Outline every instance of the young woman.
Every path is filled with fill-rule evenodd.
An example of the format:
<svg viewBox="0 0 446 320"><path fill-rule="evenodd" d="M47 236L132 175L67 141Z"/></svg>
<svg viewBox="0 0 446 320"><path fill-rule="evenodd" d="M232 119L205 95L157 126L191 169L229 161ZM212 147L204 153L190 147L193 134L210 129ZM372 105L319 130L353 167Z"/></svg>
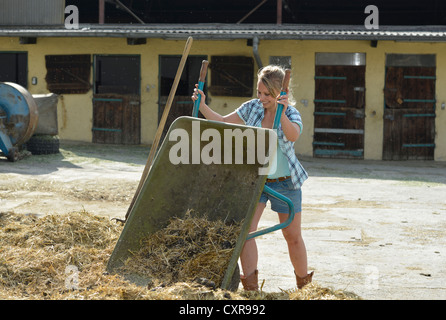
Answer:
<svg viewBox="0 0 446 320"><path fill-rule="evenodd" d="M302 128L302 121L299 112L289 104L289 94L280 95L281 87L285 72L282 67L270 65L258 70L257 98L246 102L233 112L225 116L220 115L211 109L205 103L205 95L201 90L195 89L191 99L195 101L201 94L200 110L204 117L211 120L268 128L272 129L278 103L288 107L283 108L277 133L279 146L277 150L277 170L268 176L266 185L288 198L293 202L295 210L295 218L288 227L281 230L287 242L290 259L293 266L297 284L299 289L312 281L313 272L308 274L307 267L307 257L305 245L301 233L301 186L308 176L305 170L297 159L294 150L294 143L299 138ZM255 239L247 240L240 255L243 274L241 280L245 290L258 290L258 253ZM277 212L281 223L287 220L289 210L287 205L263 192L251 223L250 232L255 231L268 200L271 202L271 209Z"/></svg>

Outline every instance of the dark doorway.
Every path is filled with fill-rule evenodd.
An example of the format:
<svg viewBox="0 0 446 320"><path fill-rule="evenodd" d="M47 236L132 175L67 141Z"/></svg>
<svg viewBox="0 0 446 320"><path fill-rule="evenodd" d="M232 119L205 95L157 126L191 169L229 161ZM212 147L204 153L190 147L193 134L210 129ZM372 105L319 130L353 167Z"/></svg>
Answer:
<svg viewBox="0 0 446 320"><path fill-rule="evenodd" d="M164 127L162 138L164 137L173 121L180 116L192 116L193 104L191 98L195 85L198 82L202 61L207 60L207 56L189 56L184 67L178 87ZM181 58L181 56L173 55L163 55L159 57L160 67L159 105L158 121L160 121L162 115L168 99ZM205 84L204 91L206 95L207 90L207 86ZM198 117L202 117L201 112Z"/></svg>
<svg viewBox="0 0 446 320"><path fill-rule="evenodd" d="M20 85L25 88L27 88L27 52L0 52L0 82L12 82Z"/></svg>
<svg viewBox="0 0 446 320"><path fill-rule="evenodd" d="M96 55L94 58L94 84L93 107L93 142L99 143L122 144L140 144L140 72L140 55Z"/></svg>

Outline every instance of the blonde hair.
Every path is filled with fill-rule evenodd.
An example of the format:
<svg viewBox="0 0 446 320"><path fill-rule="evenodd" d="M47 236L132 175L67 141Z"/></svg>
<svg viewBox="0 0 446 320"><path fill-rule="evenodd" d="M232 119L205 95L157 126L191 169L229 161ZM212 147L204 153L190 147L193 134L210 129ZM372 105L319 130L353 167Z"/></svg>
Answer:
<svg viewBox="0 0 446 320"><path fill-rule="evenodd" d="M274 65L269 65L259 69L257 74L258 78L266 87L271 95L275 97L279 95L281 90L282 84L285 74L285 69L280 66ZM290 104L294 104L294 101L292 95L290 87L288 93L288 100Z"/></svg>

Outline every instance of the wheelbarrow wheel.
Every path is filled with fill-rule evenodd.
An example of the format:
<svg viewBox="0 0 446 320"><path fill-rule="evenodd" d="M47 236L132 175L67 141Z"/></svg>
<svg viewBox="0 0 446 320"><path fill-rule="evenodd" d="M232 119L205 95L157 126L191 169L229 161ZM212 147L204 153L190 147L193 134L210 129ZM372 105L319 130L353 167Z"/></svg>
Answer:
<svg viewBox="0 0 446 320"><path fill-rule="evenodd" d="M240 270L238 264L236 264L231 280L228 286L228 290L233 292L237 291L239 286L240 280Z"/></svg>

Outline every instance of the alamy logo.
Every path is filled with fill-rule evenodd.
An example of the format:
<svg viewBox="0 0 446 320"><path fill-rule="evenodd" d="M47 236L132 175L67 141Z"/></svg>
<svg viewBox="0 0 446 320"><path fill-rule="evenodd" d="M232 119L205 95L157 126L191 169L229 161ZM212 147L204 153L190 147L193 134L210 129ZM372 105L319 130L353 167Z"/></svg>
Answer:
<svg viewBox="0 0 446 320"><path fill-rule="evenodd" d="M264 166L259 169L259 175L267 175L275 172L277 164L276 161L271 161L269 155L275 155L277 150L277 134L275 130L269 130L268 139L266 139L266 130L257 130L249 127L243 130L239 128L229 129L223 129L223 134L215 128L207 128L201 132L200 121L192 121L192 126L191 135L186 129L178 128L172 130L168 136L169 141L176 141L169 151L169 160L173 165L182 164L253 164L257 163ZM202 142L207 143L202 147ZM268 155L265 153L268 149Z"/></svg>
<svg viewBox="0 0 446 320"><path fill-rule="evenodd" d="M365 28L369 30L372 29L379 29L379 11L377 6L373 5L368 5L365 9L364 13L371 14L365 18L364 24Z"/></svg>
<svg viewBox="0 0 446 320"><path fill-rule="evenodd" d="M371 289L375 290L379 289L379 271L377 267L375 266L368 265L364 267L365 275L365 280L364 284L366 288L370 290Z"/></svg>
<svg viewBox="0 0 446 320"><path fill-rule="evenodd" d="M79 29L79 11L76 5L70 5L65 8L65 14L69 14L65 19L65 24L64 24L66 29Z"/></svg>
<svg viewBox="0 0 446 320"><path fill-rule="evenodd" d="M67 275L65 279L65 288L71 290L71 289L75 290L79 289L79 271L77 267L73 265L68 265L65 269L65 274Z"/></svg>

